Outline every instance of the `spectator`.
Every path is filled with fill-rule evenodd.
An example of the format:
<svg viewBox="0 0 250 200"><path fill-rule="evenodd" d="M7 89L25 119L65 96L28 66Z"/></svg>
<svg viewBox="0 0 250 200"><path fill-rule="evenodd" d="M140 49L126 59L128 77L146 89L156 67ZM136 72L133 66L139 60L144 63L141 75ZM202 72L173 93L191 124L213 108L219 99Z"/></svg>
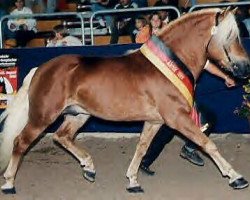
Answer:
<svg viewBox="0 0 250 200"><path fill-rule="evenodd" d="M151 34L153 35L157 35L158 33L165 24L164 23L161 18L161 17L160 13L156 12L152 14L149 17L150 22Z"/></svg>
<svg viewBox="0 0 250 200"><path fill-rule="evenodd" d="M137 17L135 21L135 25L137 30L136 37L135 39L136 43L145 43L149 38L150 40L151 34L151 30L149 25L148 24L146 19L142 16L138 17Z"/></svg>
<svg viewBox="0 0 250 200"><path fill-rule="evenodd" d="M7 23L9 30L16 34L15 35L14 37L15 37L17 44L18 47L25 47L28 41L32 40L35 36L36 31L36 20L34 19L22 19L18 18L20 19L9 19ZM32 14L32 13L31 9L24 6L24 0L15 0L15 6L16 8L9 14L14 15Z"/></svg>
<svg viewBox="0 0 250 200"><path fill-rule="evenodd" d="M118 0L97 0L97 1L91 4L91 10L94 12L102 10L113 9L118 2ZM104 17L105 21L104 22L103 18L102 17L98 17L99 24L98 28L110 27L111 26L111 22L112 20L111 16L107 15L104 16ZM105 22L106 21L106 24L105 26Z"/></svg>
<svg viewBox="0 0 250 200"><path fill-rule="evenodd" d="M165 11L167 10L161 10L163 11L159 11L159 12L161 16L162 20L166 21L166 23L167 23L172 20L177 18L178 16L178 14L173 10ZM178 0L159 0L153 5L156 6L173 6L177 8L178 8Z"/></svg>
<svg viewBox="0 0 250 200"><path fill-rule="evenodd" d="M82 46L82 42L76 37L72 36L70 36L68 30L62 25L58 25L53 28L54 36L51 40L49 40L46 46L49 47L54 47L71 46Z"/></svg>
<svg viewBox="0 0 250 200"><path fill-rule="evenodd" d="M134 43L135 41L135 36L133 32L134 32L135 28L135 21L133 17L131 17L131 14L127 15L127 16L123 14L124 15L120 16L117 15L112 18L110 30L111 30L111 38L110 42L111 44L115 44L118 43L119 36L123 34L129 34L132 42ZM138 6L138 5L130 0L119 0L119 3L116 5L114 9L120 9L137 8Z"/></svg>

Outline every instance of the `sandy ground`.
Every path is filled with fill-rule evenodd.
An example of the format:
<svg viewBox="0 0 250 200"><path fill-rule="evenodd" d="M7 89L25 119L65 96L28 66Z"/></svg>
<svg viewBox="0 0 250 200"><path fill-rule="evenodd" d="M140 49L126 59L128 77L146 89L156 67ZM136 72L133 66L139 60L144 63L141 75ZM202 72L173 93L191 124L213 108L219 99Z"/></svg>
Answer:
<svg viewBox="0 0 250 200"><path fill-rule="evenodd" d="M6 195L0 194L0 200L10 200L14 199L21 200L105 200L226 200L246 200L250 199L250 187L243 190L235 191L228 186L228 180L223 178L211 160L205 157L205 167L200 167L194 166L187 161L179 157L179 152L183 142L179 139L173 140L166 148L158 160L153 164L152 169L156 170L155 176L149 177L139 172L139 181L145 190L145 194L130 194L126 192L126 187L128 182L125 176L126 171L132 157L138 137L128 138L109 139L89 137L77 138L76 142L81 146L85 146L93 157L97 172L96 183L88 183L81 175L81 169L77 161L66 152L52 143L50 137L45 137L25 156L24 161L17 175L16 182L17 195ZM250 138L239 135L229 135L226 137L213 139L226 159L250 182ZM4 183L3 177L0 177L0 185Z"/></svg>

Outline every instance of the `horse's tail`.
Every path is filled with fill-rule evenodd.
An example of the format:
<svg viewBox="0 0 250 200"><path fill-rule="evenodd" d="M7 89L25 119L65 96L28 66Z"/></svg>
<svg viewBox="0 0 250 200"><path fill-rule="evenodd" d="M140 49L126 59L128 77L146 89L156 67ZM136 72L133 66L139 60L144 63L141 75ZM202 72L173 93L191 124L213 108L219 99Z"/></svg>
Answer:
<svg viewBox="0 0 250 200"><path fill-rule="evenodd" d="M24 79L23 84L12 101L1 115L0 118L0 123L4 125L0 134L0 173L2 173L6 168L10 159L12 153L14 140L19 133L20 135L20 133L25 126L28 120L29 103L28 94L29 87L33 76L37 68L33 68Z"/></svg>

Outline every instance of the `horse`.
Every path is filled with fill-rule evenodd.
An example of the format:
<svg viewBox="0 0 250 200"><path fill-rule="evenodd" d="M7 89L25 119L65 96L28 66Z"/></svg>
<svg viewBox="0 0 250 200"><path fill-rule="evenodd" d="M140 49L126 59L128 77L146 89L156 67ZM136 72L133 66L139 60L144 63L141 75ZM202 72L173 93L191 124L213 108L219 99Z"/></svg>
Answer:
<svg viewBox="0 0 250 200"><path fill-rule="evenodd" d="M224 159L213 142L204 134L200 130L190 116L192 108L192 96L195 82L198 78L208 60L227 70L239 78L245 78L249 76L250 68L250 62L248 56L241 43L237 23L235 19L235 10L213 8L185 14L162 29L160 33L137 50L118 57L86 57L79 55L62 55L52 59L31 71L24 80L23 84L13 101L1 115L0 120L4 123L1 135L0 168L2 172L6 169L4 176L6 182L1 188L4 193L16 193L14 182L17 172L24 154L45 129L56 120L58 116L64 113L64 120L58 129L53 135L53 139L77 158L83 170L83 175L86 180L94 183L96 172L91 155L85 150L74 144L74 138L77 131L92 115L103 119L117 121L145 121L143 129L132 160L126 174L130 184L126 188L128 192L139 193L144 191L137 179L138 168L143 157L153 138L161 126L165 124L178 131L201 147L203 151L209 155L215 163L223 176L229 178L229 185L235 189L241 189L247 187L248 183L242 175L235 171L231 165ZM167 60L167 56L163 53L165 47L176 57L177 61ZM156 39L163 51L151 52L150 45L154 48ZM180 81L187 82L187 86L183 85ZM171 77L166 77L169 73Z"/></svg>

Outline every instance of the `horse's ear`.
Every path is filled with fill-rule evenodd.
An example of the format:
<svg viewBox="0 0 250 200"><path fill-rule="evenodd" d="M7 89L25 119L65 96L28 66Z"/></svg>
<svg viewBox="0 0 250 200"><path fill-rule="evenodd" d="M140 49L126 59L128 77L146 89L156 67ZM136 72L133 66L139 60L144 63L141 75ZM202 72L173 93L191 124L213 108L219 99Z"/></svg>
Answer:
<svg viewBox="0 0 250 200"><path fill-rule="evenodd" d="M238 7L235 7L231 12L235 15L237 13L238 9Z"/></svg>
<svg viewBox="0 0 250 200"><path fill-rule="evenodd" d="M230 11L231 10L231 6L226 7L228 8L222 10L221 15L221 16L225 17Z"/></svg>
<svg viewBox="0 0 250 200"><path fill-rule="evenodd" d="M221 10L218 17L218 22L220 22L231 12L230 9L231 11L231 6L229 6L223 9L222 8L222 12Z"/></svg>

